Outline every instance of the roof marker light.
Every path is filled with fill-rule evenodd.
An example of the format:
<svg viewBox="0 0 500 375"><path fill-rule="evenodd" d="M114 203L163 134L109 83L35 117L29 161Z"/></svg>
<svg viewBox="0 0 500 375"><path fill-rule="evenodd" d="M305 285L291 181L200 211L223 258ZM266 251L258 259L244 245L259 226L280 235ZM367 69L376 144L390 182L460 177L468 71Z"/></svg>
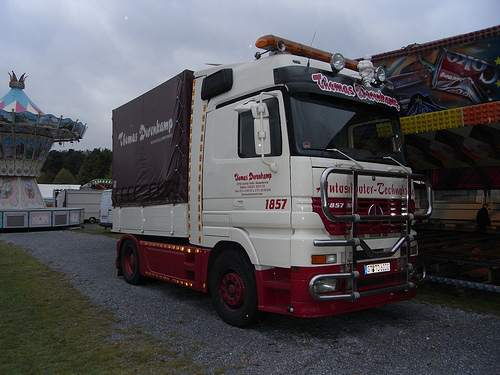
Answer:
<svg viewBox="0 0 500 375"><path fill-rule="evenodd" d="M269 34L258 39L255 44L258 48L264 49L267 52L256 52L255 57L257 60L265 53L278 51L283 52L287 52L291 54L325 62L330 64L333 72L337 73L344 68L358 71L362 79L362 82L365 87L371 87L373 83L375 86L380 87L386 83L387 74L383 67L379 67L375 70L371 59L371 55L367 55L359 61L348 59L337 53L333 54L310 46L305 45Z"/></svg>
<svg viewBox="0 0 500 375"><path fill-rule="evenodd" d="M281 50L282 44L285 44L286 51L294 55L306 57L325 62L330 64L333 54L313 47L308 46L289 40L271 35L267 35L258 39L254 45L259 48L269 51ZM345 58L345 67L350 69L357 70L357 61Z"/></svg>

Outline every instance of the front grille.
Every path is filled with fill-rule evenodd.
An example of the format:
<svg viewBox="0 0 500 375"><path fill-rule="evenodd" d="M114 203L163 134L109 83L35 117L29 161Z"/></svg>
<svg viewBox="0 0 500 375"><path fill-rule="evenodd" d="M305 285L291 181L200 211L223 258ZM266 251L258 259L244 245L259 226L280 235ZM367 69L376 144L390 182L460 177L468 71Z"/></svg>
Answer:
<svg viewBox="0 0 500 375"><path fill-rule="evenodd" d="M362 216L365 215L374 214L374 212L370 212L376 205L382 209L383 215L402 215L404 210L403 207L403 201L394 199L387 200L367 199L359 199L357 213ZM357 227L357 233L360 234L385 233L394 233L401 232L403 223L399 222L379 221L365 222L361 221Z"/></svg>
<svg viewBox="0 0 500 375"><path fill-rule="evenodd" d="M353 212L362 216L378 214L382 211L383 215L401 215L407 212L405 200L389 199L374 199L364 198L358 200L357 209ZM357 235L363 235L393 233L398 233L404 230L404 224L401 222L379 221L362 221L357 224ZM352 223L338 222L331 221L322 213L321 198L313 198L312 203L313 212L317 213L321 218L326 230L331 235L345 235L349 234L352 228ZM337 198L328 200L332 214L337 215L347 215L352 214L351 206L352 208L351 200Z"/></svg>

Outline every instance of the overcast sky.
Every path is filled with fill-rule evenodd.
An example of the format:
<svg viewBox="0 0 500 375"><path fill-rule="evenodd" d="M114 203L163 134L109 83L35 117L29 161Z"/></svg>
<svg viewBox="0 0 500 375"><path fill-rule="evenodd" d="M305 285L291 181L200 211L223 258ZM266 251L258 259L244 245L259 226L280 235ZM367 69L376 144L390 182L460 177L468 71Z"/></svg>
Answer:
<svg viewBox="0 0 500 375"><path fill-rule="evenodd" d="M426 0L414 1L392 0L217 0L0 0L0 13L2 22L0 72L0 98L9 91L9 72L14 71L18 77L25 72L27 76L25 92L43 112L79 120L88 125L87 133L79 143L53 147L58 150L75 149L111 148L111 111L156 86L185 69L198 70L204 68L206 63L226 63L251 60L257 49L254 44L261 35L272 34L332 52L340 52L347 57L353 58L395 50L413 43L422 43L483 29L500 24L500 0Z"/></svg>

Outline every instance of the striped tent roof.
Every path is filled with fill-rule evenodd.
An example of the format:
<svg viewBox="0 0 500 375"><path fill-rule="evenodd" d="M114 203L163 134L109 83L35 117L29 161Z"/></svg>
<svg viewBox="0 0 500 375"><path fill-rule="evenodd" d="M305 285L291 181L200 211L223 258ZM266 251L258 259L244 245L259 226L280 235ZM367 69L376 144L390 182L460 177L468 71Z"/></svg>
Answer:
<svg viewBox="0 0 500 375"><path fill-rule="evenodd" d="M14 72L13 71L11 75L9 72L11 78L9 86L12 87L10 91L0 99L0 109L9 112L13 111L17 113L27 111L36 114L44 114L32 100L27 96L23 90L25 86L24 83L26 77L24 73L18 80Z"/></svg>

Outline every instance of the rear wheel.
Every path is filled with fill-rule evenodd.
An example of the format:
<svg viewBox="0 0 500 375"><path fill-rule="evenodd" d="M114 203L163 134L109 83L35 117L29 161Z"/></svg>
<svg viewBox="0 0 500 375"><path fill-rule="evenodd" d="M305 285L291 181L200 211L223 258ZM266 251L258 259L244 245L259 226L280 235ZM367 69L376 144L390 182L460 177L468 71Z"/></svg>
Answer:
<svg viewBox="0 0 500 375"><path fill-rule="evenodd" d="M135 285L141 284L145 281L145 277L140 274L140 264L139 253L136 244L132 240L128 239L123 242L121 249L120 260L120 264L125 281L130 284Z"/></svg>
<svg viewBox="0 0 500 375"><path fill-rule="evenodd" d="M210 276L210 289L212 301L215 309L222 320L231 325L241 327L251 325L263 320L265 316L264 313L258 310L258 298L254 270L249 261L236 251L229 251L222 254L215 260Z"/></svg>

